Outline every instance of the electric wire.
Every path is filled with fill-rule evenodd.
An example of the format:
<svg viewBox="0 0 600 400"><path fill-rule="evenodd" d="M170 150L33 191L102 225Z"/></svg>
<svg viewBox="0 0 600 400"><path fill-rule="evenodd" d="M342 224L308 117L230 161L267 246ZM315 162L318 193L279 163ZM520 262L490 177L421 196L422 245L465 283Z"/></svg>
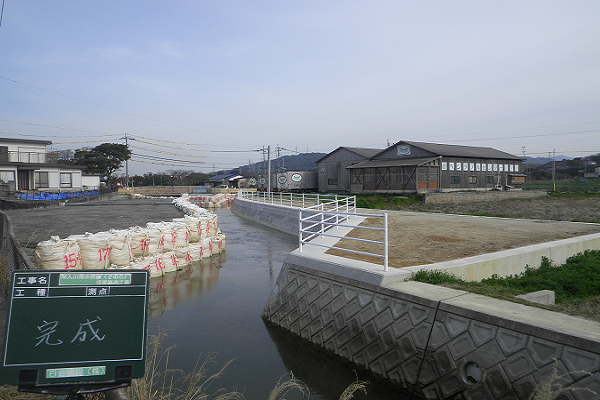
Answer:
<svg viewBox="0 0 600 400"><path fill-rule="evenodd" d="M180 125L163 121L142 115L126 111L113 107L107 106L97 103L61 93L12 79L0 75L0 78L16 84L25 86L50 93L70 99L93 105L110 110L133 116L169 126L172 126L189 131L211 136L222 139L232 141L253 145L252 143L246 142L238 139L234 139L190 128Z"/></svg>

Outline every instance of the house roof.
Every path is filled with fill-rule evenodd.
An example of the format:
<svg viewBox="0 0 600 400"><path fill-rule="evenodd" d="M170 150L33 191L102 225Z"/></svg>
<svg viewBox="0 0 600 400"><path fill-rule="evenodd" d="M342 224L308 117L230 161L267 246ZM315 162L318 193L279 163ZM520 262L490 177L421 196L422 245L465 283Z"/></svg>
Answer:
<svg viewBox="0 0 600 400"><path fill-rule="evenodd" d="M425 158L399 159L369 160L346 167L348 169L371 168L382 167L409 166L418 166L423 165L438 159L438 157L429 157Z"/></svg>
<svg viewBox="0 0 600 400"><path fill-rule="evenodd" d="M441 156L463 157L476 158L493 158L500 159L523 160L522 156L521 158L508 153L488 147L479 147L442 144L420 142L406 141L399 141L391 147L401 144L408 144L425 150ZM385 151L383 150L373 157L373 158Z"/></svg>
<svg viewBox="0 0 600 400"><path fill-rule="evenodd" d="M25 139L5 138L0 138L0 142L15 143L32 144L43 145L47 146L52 144L52 141L46 140Z"/></svg>
<svg viewBox="0 0 600 400"><path fill-rule="evenodd" d="M341 146L327 154L314 162L317 163L323 160L332 154L342 149L344 149L354 153L366 159L368 159L381 152L381 149L370 148L366 148L350 147Z"/></svg>
<svg viewBox="0 0 600 400"><path fill-rule="evenodd" d="M232 173L228 174L222 174L214 176L209 178L209 181L223 180L227 180L231 181L236 180L243 178L243 176L238 174Z"/></svg>

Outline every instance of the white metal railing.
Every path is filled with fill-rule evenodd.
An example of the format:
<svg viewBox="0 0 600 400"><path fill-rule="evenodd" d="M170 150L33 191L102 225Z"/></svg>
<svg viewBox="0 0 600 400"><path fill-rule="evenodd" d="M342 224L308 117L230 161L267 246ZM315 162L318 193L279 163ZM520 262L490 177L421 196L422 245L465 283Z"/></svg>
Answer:
<svg viewBox="0 0 600 400"><path fill-rule="evenodd" d="M237 198L281 206L297 207L299 211L299 249L301 253L304 245L312 245L380 258L384 260L384 271L388 271L388 214L376 214L356 213L356 196L289 193L260 192L239 190ZM332 237L370 243L383 246L383 254L372 253L331 246L310 241L317 237ZM327 232L334 227L346 227L358 229L383 232L383 240L379 241L337 235ZM361 226L350 221L354 217L367 217L383 219L382 228Z"/></svg>
<svg viewBox="0 0 600 400"><path fill-rule="evenodd" d="M343 211L347 213L351 213L356 211L356 196L312 194L313 193L295 193L246 191L240 190L238 193L238 198L253 201L277 205L301 208L308 208L316 206L320 206L327 210L336 211Z"/></svg>
<svg viewBox="0 0 600 400"><path fill-rule="evenodd" d="M299 210L299 251L303 252L303 246L308 244L348 252L381 258L383 258L384 267L384 271L388 271L388 213L378 214L353 213L334 211L330 211L313 207ZM314 243L310 241L317 237L330 237L383 245L383 254L380 254L336 247L320 243ZM334 227L348 227L350 228L383 232L383 240L380 241L337 235L327 232ZM382 228L363 226L351 223L350 218L360 216L374 218L383 218Z"/></svg>

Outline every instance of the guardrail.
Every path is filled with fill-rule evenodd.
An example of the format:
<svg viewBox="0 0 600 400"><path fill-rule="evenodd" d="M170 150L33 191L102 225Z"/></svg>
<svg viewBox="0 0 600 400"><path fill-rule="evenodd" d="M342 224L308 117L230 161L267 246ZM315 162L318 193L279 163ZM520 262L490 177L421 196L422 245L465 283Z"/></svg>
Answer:
<svg viewBox="0 0 600 400"><path fill-rule="evenodd" d="M328 211L314 207L299 210L299 249L302 253L304 245L313 245L348 252L381 258L383 258L384 267L384 271L388 271L388 213L378 214L354 213L332 211ZM383 254L360 251L310 242L317 237L331 237L349 240L383 245ZM332 234L327 232L334 227L348 227L350 228L383 232L383 240L379 241ZM350 217L362 216L372 218L383 218L383 228L363 226L350 223Z"/></svg>
<svg viewBox="0 0 600 400"><path fill-rule="evenodd" d="M356 196L332 195L298 193L270 192L254 192L240 190L238 193L238 198L270 204L301 208L308 208L319 205L325 209L333 211L338 210L342 210L347 213L356 212Z"/></svg>

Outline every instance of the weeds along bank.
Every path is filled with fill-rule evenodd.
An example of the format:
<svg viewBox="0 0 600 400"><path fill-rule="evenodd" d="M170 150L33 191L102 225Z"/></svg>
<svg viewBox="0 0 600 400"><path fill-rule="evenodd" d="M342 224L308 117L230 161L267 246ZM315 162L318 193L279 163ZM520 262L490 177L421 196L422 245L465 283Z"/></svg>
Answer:
<svg viewBox="0 0 600 400"><path fill-rule="evenodd" d="M219 228L217 215L190 202L186 196L173 200L173 204L185 213L184 217L157 223L147 223L145 227L137 226L122 230L111 230L103 232L74 235L61 239L57 236L48 241L38 243L35 253L35 260L39 269L148 269L152 277L158 276L174 271L201 259L210 257L225 250L226 238Z"/></svg>

